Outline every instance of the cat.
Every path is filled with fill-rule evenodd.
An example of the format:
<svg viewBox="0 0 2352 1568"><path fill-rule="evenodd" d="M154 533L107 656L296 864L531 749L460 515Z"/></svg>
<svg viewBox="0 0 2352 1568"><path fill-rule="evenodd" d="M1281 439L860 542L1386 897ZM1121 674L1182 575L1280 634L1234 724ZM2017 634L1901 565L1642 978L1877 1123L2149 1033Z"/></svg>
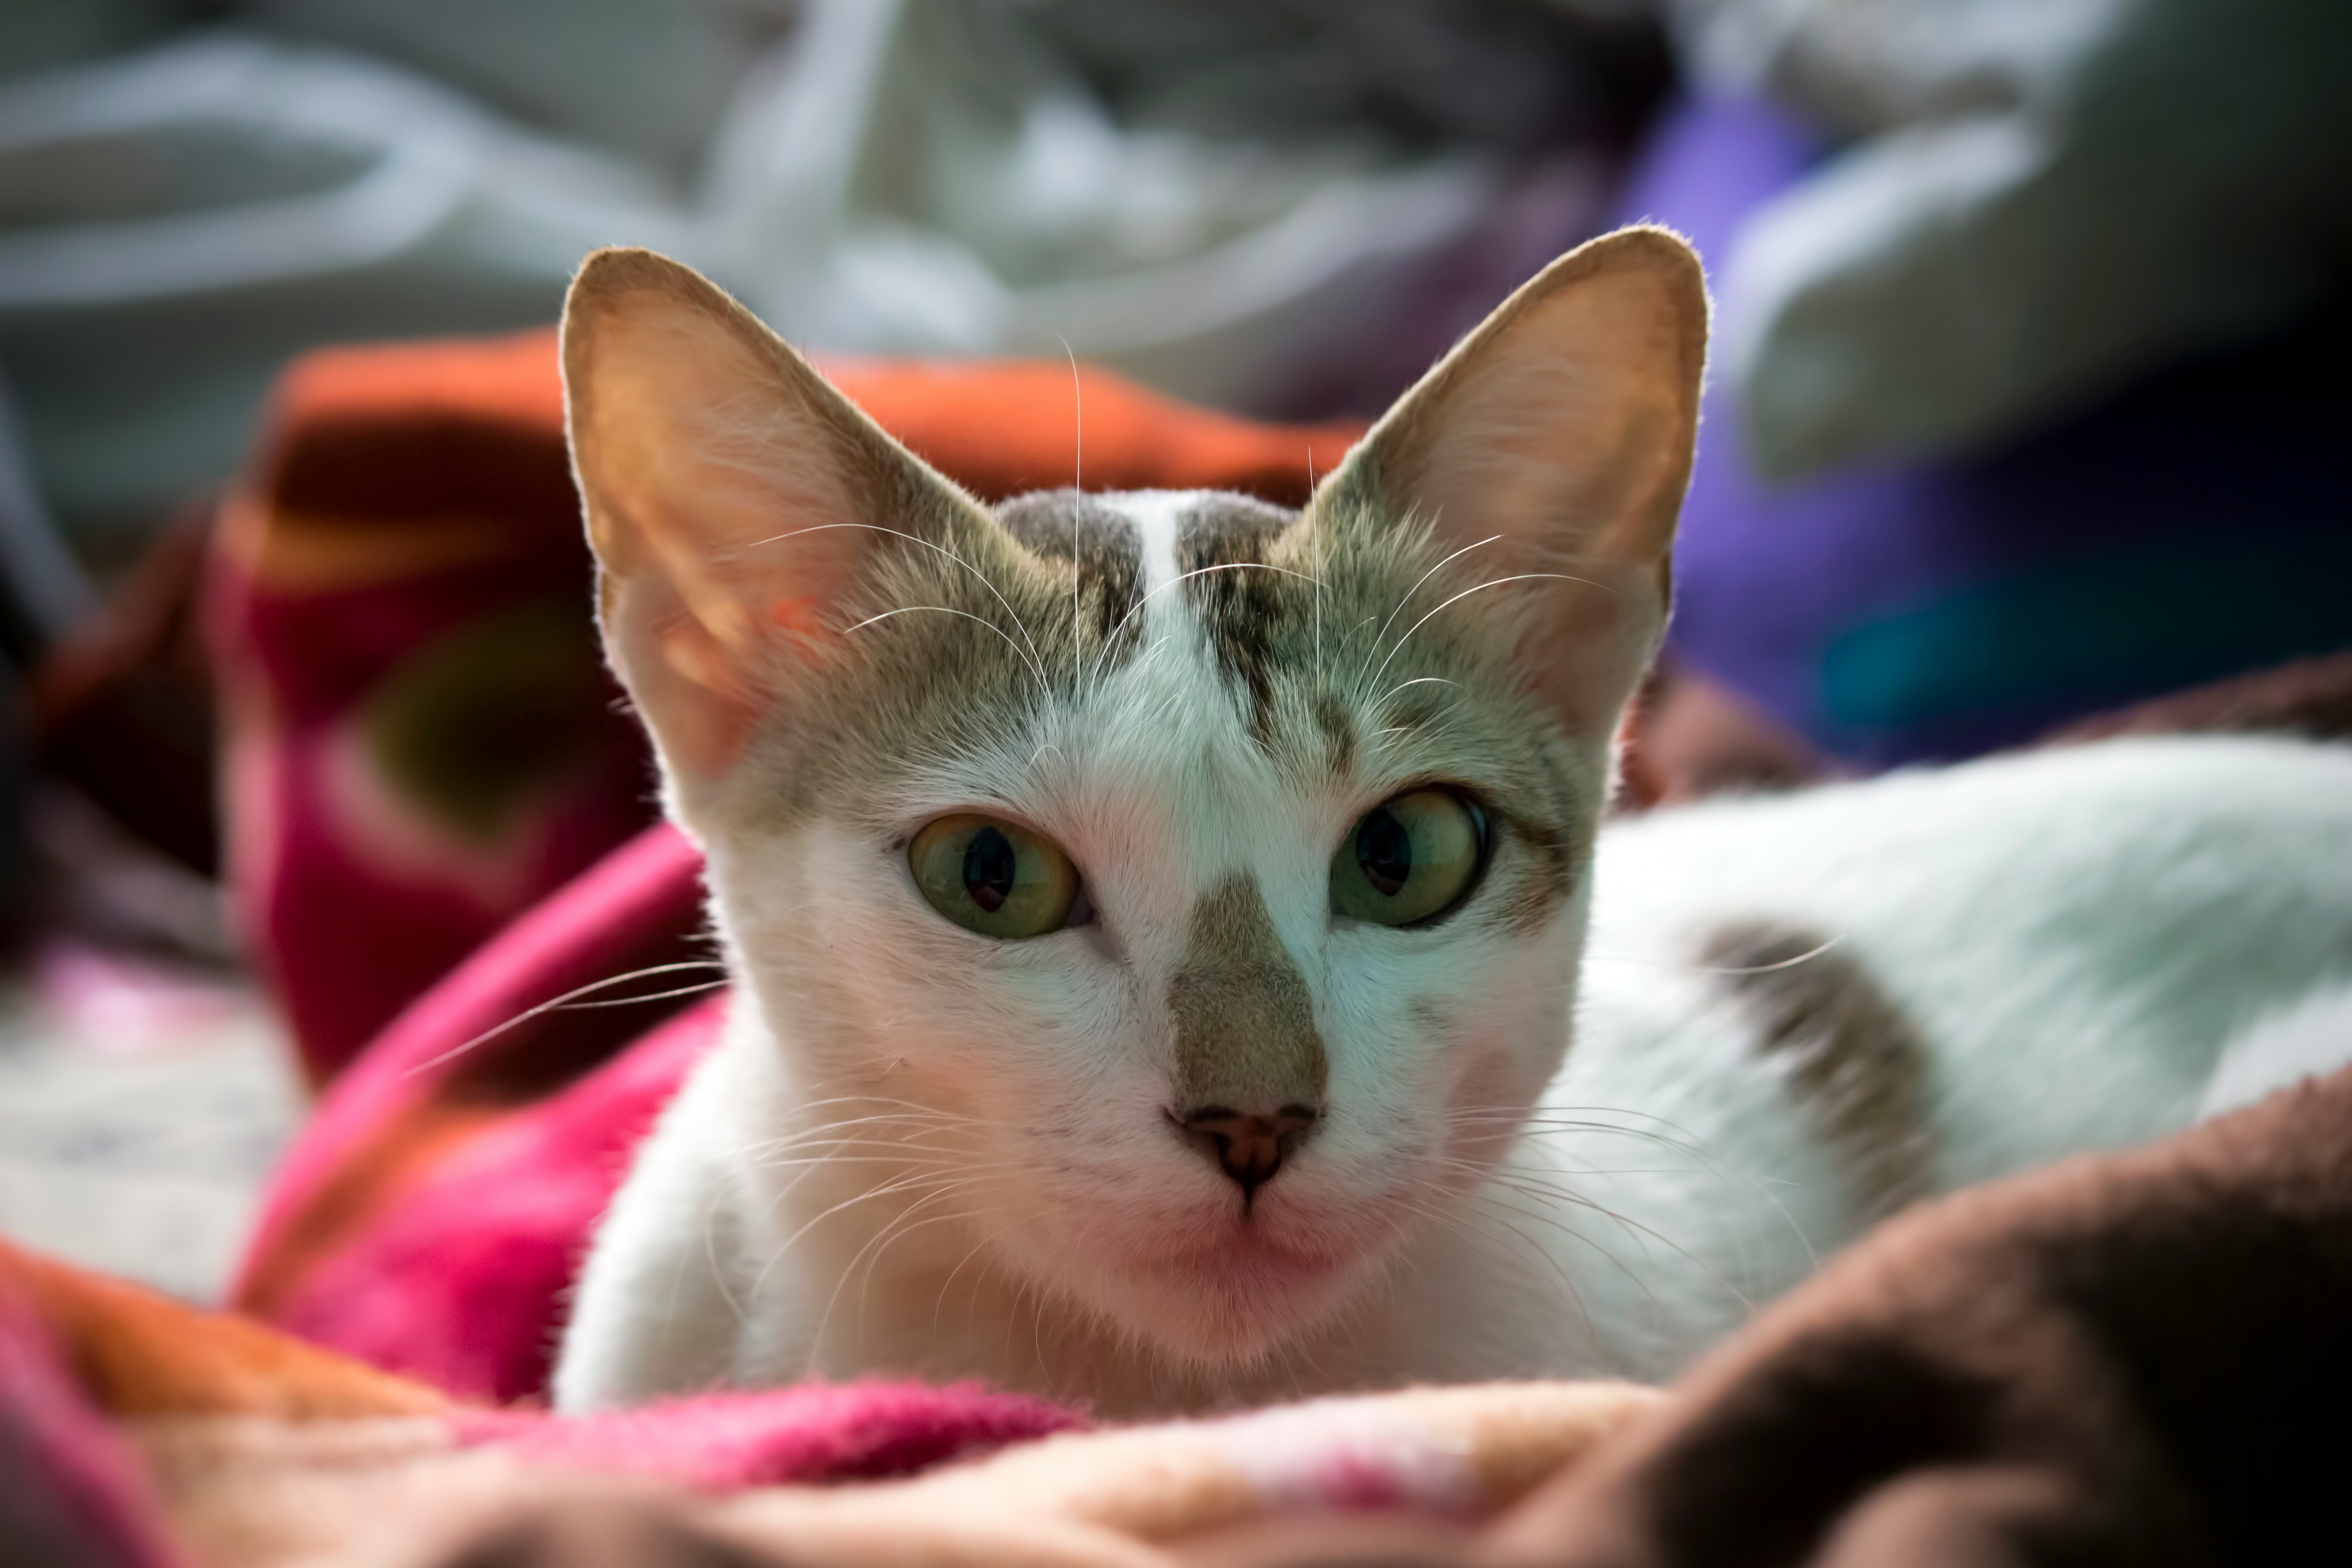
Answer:
<svg viewBox="0 0 2352 1568"><path fill-rule="evenodd" d="M983 508L887 437L751 315L690 270L645 251L601 251L578 274L562 328L569 425L610 658L655 740L667 812L706 851L714 924L734 986L725 1032L645 1142L585 1260L552 1387L560 1409L604 1408L707 1387L879 1373L987 1380L1127 1416L1392 1384L1547 1373L1664 1377L1885 1213L1965 1182L2183 1125L2240 1033L2352 986L2352 752L2273 739L2126 740L1602 824L1620 717L1665 626L1673 535L1692 462L1708 318L1700 265L1673 235L1641 227L1594 240L1551 264L1432 370L1293 512L1230 493L1048 493Z"/></svg>

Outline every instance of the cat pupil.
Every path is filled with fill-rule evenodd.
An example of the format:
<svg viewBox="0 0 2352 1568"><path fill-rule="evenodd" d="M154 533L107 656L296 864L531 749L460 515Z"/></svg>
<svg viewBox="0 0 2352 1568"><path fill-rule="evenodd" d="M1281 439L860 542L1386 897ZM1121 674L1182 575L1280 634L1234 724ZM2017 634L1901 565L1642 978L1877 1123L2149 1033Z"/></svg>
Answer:
<svg viewBox="0 0 2352 1568"><path fill-rule="evenodd" d="M1391 812L1383 807L1369 815L1360 824L1356 837L1357 859L1368 882L1381 895L1392 898L1402 889L1412 870L1412 840L1407 827Z"/></svg>
<svg viewBox="0 0 2352 1568"><path fill-rule="evenodd" d="M985 826L969 843L962 861L962 877L967 891L981 910L991 914L1000 910L1013 889L1017 860L1015 848L1001 831L992 826Z"/></svg>

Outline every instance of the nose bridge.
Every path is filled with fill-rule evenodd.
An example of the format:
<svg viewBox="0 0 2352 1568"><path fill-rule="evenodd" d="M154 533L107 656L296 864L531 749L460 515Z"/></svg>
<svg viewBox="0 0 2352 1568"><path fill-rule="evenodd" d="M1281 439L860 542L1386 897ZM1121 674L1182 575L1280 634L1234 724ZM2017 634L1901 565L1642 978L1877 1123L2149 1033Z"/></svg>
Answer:
<svg viewBox="0 0 2352 1568"><path fill-rule="evenodd" d="M1191 913L1186 951L1170 983L1169 1004L1175 1027L1175 1112L1181 1117L1212 1107L1246 1115L1272 1117L1288 1108L1320 1109L1328 1068L1314 1020L1311 991L1274 927L1255 877L1236 871L1201 897Z"/></svg>

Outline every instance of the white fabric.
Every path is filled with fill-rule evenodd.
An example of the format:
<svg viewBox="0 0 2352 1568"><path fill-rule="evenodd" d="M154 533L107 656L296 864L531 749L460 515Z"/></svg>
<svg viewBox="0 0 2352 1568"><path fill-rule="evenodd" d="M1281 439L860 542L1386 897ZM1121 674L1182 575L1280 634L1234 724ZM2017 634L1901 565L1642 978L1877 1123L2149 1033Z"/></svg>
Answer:
<svg viewBox="0 0 2352 1568"><path fill-rule="evenodd" d="M2352 6L2336 0L1677 0L1686 52L1717 81L1769 90L1860 139L1757 214L1716 264L1722 300L1717 363L1738 386L1756 462L1769 473L1790 474L1864 455L1954 453L2031 428L2172 359L2282 328L2342 281L2352 247Z"/></svg>
<svg viewBox="0 0 2352 1568"><path fill-rule="evenodd" d="M1509 82L1510 37L1473 36L1419 72L1430 135L1391 135L1370 112L1400 70L1372 42L1447 28L1402 0L1353 8L1321 24L1233 5L1201 13L1163 1L805 0L787 32L779 4L511 0L265 0L249 31L215 33L67 70L0 80L0 345L44 490L68 518L142 521L227 473L268 378L289 353L316 342L551 322L571 268L599 244L653 245L718 278L804 346L851 352L1087 357L1198 401L1264 415L1312 411L1346 387L1378 404L1519 279L1587 232L1602 199L1605 157L1558 134L1565 69L1537 50ZM1279 118L1278 89L1225 90L1269 26L1330 117L1298 136L1197 123L1204 102ZM1177 26L1192 50L1144 84L1164 114L1121 117L1102 101L1080 46L1129 74ZM1452 291L1464 320L1428 320L1427 299Z"/></svg>

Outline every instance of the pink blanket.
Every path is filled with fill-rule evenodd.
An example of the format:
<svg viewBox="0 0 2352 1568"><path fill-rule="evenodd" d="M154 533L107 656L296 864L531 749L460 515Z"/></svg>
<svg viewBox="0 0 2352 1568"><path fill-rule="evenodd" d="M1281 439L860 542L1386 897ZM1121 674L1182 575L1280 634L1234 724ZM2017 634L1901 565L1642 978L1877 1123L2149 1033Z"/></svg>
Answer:
<svg viewBox="0 0 2352 1568"><path fill-rule="evenodd" d="M543 1391L565 1288L635 1147L683 1076L715 1037L721 1000L669 995L641 1006L545 1007L550 1001L649 967L662 971L578 997L600 1003L707 984L711 972L694 958L701 903L698 855L672 828L650 827L501 933L418 1000L332 1085L277 1173L235 1299L241 1307L311 1341L466 1396L501 1403L532 1398Z"/></svg>

